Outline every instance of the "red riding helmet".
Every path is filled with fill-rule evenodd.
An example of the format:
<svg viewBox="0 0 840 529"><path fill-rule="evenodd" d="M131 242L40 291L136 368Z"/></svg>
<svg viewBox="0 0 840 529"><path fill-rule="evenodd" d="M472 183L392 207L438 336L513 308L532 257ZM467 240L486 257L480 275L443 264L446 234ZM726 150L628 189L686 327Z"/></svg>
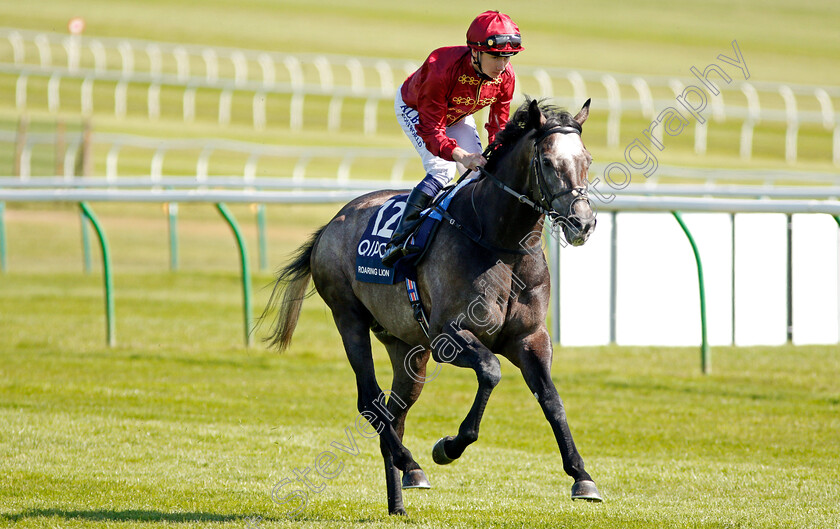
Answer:
<svg viewBox="0 0 840 529"><path fill-rule="evenodd" d="M508 15L493 11L486 11L476 17L469 27L466 35L467 45L476 51L497 53L503 56L511 56L523 50L519 28Z"/></svg>

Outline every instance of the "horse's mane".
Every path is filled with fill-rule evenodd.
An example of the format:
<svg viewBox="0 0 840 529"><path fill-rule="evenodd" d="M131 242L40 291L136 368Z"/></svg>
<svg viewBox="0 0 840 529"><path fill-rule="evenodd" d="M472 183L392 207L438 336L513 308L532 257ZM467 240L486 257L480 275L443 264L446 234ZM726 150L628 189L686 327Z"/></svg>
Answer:
<svg viewBox="0 0 840 529"><path fill-rule="evenodd" d="M530 125L529 114L529 106L532 99L526 96L526 100L514 113L510 118L504 129L497 133L493 142L484 153L488 161L487 169L492 170L497 163L517 144L520 139L533 129ZM539 100L538 104L541 111L546 118L546 123L537 130L538 132L559 126L572 127L580 131L581 127L569 112L554 105L549 104L544 100Z"/></svg>

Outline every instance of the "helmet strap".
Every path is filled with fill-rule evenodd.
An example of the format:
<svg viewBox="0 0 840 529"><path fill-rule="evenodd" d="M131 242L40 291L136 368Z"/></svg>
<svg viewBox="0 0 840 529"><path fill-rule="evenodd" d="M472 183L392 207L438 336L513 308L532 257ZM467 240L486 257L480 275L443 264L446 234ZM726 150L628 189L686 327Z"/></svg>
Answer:
<svg viewBox="0 0 840 529"><path fill-rule="evenodd" d="M480 60L482 51L475 50L476 54L472 58L472 63L479 75L482 80L486 81L493 81L494 79L483 72Z"/></svg>

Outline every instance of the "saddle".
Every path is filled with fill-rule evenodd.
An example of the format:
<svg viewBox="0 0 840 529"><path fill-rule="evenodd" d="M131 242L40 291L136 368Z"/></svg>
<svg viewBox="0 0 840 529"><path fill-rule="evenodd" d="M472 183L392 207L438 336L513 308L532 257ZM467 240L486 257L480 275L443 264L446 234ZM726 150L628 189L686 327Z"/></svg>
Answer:
<svg viewBox="0 0 840 529"><path fill-rule="evenodd" d="M466 186L475 182L475 178L463 179L457 186L444 188L429 207L421 213L421 220L407 238L407 244L418 247L420 251L402 258L392 267L385 267L381 261L385 248L402 216L408 195L404 194L394 196L381 205L371 217L357 245L356 266L356 279L362 283L393 284L407 278L416 281L417 273L416 268L425 257L450 204L455 195Z"/></svg>
<svg viewBox="0 0 840 529"><path fill-rule="evenodd" d="M414 310L414 316L428 337L428 323L417 288L417 267L426 256L443 219L449 216L446 212L454 196L465 187L475 182L477 178L464 178L456 186L446 188L438 194L431 206L421 213L421 220L407 238L407 244L421 248L418 252L407 255L396 262L393 267L383 266L382 259L387 245L404 211L408 194L397 195L384 202L371 217L357 245L356 263L356 279L361 282L380 284L394 284L399 281L405 281L409 300Z"/></svg>

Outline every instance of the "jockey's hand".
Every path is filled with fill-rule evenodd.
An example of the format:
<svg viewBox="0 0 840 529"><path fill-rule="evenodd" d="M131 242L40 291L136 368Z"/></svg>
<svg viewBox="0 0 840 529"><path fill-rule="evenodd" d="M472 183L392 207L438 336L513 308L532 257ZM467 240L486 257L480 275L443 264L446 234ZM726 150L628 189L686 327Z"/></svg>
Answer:
<svg viewBox="0 0 840 529"><path fill-rule="evenodd" d="M487 161L481 153L470 153L460 147L456 147L452 153L452 159L470 170L476 171L480 167L485 165Z"/></svg>

